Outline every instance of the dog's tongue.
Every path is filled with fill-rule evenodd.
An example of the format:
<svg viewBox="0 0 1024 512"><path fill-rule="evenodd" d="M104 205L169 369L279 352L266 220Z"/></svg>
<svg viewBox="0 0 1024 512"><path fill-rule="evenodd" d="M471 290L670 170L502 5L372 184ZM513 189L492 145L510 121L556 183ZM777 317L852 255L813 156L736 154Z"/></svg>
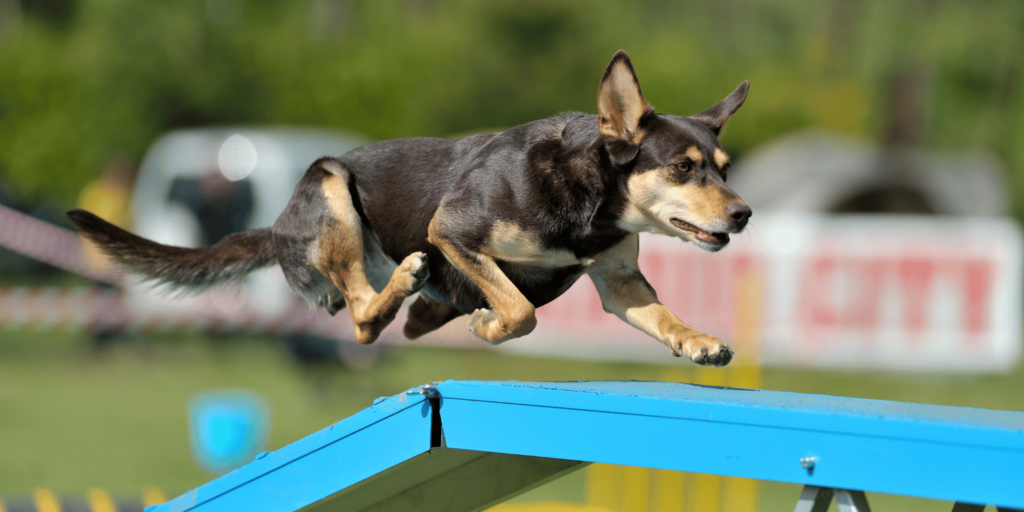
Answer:
<svg viewBox="0 0 1024 512"><path fill-rule="evenodd" d="M696 236L699 240L704 241L710 243L719 243L728 242L730 236L726 233L720 233L714 234L703 231L696 232Z"/></svg>

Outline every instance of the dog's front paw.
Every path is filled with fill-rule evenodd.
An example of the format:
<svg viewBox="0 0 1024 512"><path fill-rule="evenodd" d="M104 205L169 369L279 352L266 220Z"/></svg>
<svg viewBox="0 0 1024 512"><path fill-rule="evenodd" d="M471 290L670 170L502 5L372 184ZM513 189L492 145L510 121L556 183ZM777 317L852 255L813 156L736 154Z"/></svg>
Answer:
<svg viewBox="0 0 1024 512"><path fill-rule="evenodd" d="M403 286L406 291L410 294L414 293L420 290L429 276L428 261L427 255L422 252L416 252L406 257L402 262L398 270L405 279Z"/></svg>
<svg viewBox="0 0 1024 512"><path fill-rule="evenodd" d="M671 353L678 357L685 356L698 364L703 365L726 366L732 359L734 354L730 347L722 340L712 336L700 333L696 333L689 336L673 340L670 344Z"/></svg>

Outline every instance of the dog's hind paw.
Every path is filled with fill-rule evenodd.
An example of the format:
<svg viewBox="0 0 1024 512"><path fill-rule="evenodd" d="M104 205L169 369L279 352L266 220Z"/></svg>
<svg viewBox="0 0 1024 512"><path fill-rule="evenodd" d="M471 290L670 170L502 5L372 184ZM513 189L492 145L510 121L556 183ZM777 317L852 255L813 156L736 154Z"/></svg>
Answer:
<svg viewBox="0 0 1024 512"><path fill-rule="evenodd" d="M476 336L493 345L501 342L496 339L500 336L499 332L502 331L500 317L490 309L477 309L471 314L467 324L468 330Z"/></svg>
<svg viewBox="0 0 1024 512"><path fill-rule="evenodd" d="M673 355L680 357L684 355L696 363L702 365L725 366L732 360L734 353L730 347L722 340L706 334L697 334L687 339L673 341L670 345Z"/></svg>
<svg viewBox="0 0 1024 512"><path fill-rule="evenodd" d="M533 331L537 324L536 319L532 309L520 318L511 320L501 318L497 313L490 309L477 309L470 316L467 327L474 335L493 345L496 345L508 340L526 335Z"/></svg>

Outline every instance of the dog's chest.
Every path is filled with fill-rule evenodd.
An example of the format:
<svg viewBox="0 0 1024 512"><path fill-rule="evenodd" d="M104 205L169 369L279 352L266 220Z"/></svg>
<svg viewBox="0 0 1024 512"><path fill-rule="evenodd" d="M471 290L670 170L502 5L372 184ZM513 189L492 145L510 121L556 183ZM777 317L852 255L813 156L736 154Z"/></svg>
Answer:
<svg viewBox="0 0 1024 512"><path fill-rule="evenodd" d="M595 261L592 257L580 258L571 250L564 248L552 248L544 246L537 235L510 221L498 221L493 225L488 236L480 250L480 253L511 264L525 277L535 280L546 274L546 269L551 269L576 266L587 267Z"/></svg>
<svg viewBox="0 0 1024 512"><path fill-rule="evenodd" d="M585 271L584 266L578 265L555 267L542 267L530 265L512 264L505 262L499 262L499 267L518 289L534 306L539 307L555 299L562 294L578 280Z"/></svg>

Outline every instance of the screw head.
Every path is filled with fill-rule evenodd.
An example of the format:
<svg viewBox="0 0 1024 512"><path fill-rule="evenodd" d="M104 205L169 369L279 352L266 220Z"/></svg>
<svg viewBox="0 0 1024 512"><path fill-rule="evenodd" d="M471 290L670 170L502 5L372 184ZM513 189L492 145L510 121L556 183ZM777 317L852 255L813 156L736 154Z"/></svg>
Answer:
<svg viewBox="0 0 1024 512"><path fill-rule="evenodd" d="M800 459L801 467L807 470L809 475L812 474L815 467L816 461L816 457L804 457Z"/></svg>

